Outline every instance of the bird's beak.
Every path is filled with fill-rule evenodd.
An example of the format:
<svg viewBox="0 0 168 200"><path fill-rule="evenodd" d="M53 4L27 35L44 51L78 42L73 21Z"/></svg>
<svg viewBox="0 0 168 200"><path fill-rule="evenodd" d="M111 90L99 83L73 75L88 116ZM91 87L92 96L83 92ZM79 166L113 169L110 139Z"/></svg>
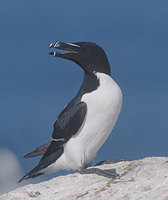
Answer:
<svg viewBox="0 0 168 200"><path fill-rule="evenodd" d="M81 48L79 44L77 43L65 43L57 41L56 42L52 42L49 46L49 48L53 48L61 50L62 50L64 51L56 52L58 51L50 52L49 53L49 54L54 56L59 57L68 58L68 57L73 55L74 54L80 53L79 52Z"/></svg>

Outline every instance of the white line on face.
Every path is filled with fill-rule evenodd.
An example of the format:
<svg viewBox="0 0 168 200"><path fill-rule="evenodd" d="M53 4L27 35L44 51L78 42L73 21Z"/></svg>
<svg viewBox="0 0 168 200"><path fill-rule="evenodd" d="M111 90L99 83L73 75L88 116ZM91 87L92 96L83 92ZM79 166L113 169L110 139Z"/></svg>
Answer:
<svg viewBox="0 0 168 200"><path fill-rule="evenodd" d="M65 43L70 45L73 46L79 47L81 46L71 43Z"/></svg>

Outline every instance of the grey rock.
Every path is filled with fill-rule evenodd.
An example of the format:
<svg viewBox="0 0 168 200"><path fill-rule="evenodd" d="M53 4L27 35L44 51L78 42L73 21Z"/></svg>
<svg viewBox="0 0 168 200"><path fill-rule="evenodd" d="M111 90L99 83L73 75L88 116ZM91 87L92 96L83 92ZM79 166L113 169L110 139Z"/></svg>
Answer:
<svg viewBox="0 0 168 200"><path fill-rule="evenodd" d="M113 179L108 178L96 175L97 174L82 174L76 173L64 176L57 177L47 181L36 184L30 184L16 189L0 196L0 200L42 200L76 200L80 199L85 200L85 199L110 200L110 199L115 200L168 200L168 157L150 157L139 160L131 161L125 161L113 164L107 164L100 166L96 166L97 168L104 169L115 169L119 175L117 178Z"/></svg>

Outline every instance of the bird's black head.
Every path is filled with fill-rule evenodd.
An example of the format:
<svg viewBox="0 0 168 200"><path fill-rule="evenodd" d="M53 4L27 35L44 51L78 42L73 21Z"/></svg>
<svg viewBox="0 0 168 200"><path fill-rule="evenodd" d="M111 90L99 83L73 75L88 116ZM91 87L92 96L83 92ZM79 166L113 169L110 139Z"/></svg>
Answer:
<svg viewBox="0 0 168 200"><path fill-rule="evenodd" d="M58 42L54 42L49 45L49 48L53 48L62 50L64 51L56 52L50 52L49 54L54 56L59 57L66 59L72 60L73 61L83 68L84 71L88 73L99 72L104 73L110 75L110 66L106 55L104 51L101 47L96 44L92 42L81 42L69 43L65 43L57 41Z"/></svg>

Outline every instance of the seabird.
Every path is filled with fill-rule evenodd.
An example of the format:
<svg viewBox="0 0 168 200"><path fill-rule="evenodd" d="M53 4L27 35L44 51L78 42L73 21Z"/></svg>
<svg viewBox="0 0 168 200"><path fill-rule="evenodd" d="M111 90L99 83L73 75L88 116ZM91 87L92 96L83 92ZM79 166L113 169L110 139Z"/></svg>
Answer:
<svg viewBox="0 0 168 200"><path fill-rule="evenodd" d="M25 179L34 178L44 173L52 173L61 170L78 170L82 172L88 167L91 166L93 160L97 152L106 140L107 139L115 124L119 115L122 105L122 93L119 86L111 77L109 62L103 48L92 42L85 42L65 43L57 41L50 44L49 48L59 49L59 51L50 52L49 54L58 57L70 60L74 62L84 70L84 78L80 89L77 94L65 107L60 113L54 125L51 141L39 147L34 151L24 156L27 158L40 155L43 155L36 167L34 168L19 181L20 182Z"/></svg>

